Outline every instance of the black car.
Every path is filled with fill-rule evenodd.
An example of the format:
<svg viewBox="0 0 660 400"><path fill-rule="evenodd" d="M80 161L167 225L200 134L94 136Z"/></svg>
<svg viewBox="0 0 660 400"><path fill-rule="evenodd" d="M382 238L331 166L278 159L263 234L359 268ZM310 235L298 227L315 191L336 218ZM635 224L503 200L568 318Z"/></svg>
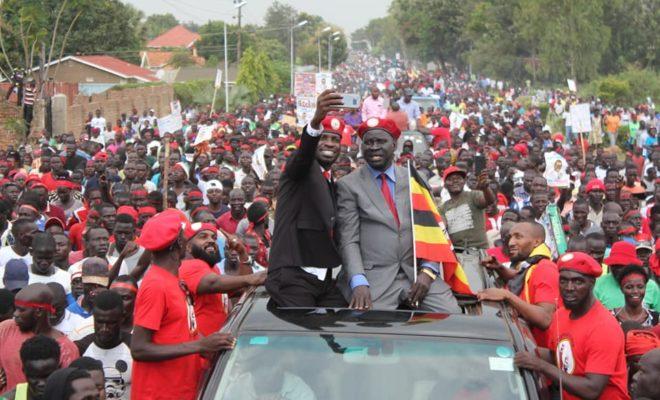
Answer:
<svg viewBox="0 0 660 400"><path fill-rule="evenodd" d="M206 378L200 399L269 399L305 400L346 399L368 400L399 399L421 400L520 399L546 399L548 395L542 378L527 371L521 371L513 366L514 352L522 350L533 351L535 346L531 335L524 323L509 312L503 304L462 301L463 314L445 314L403 310L391 311L360 311L348 309L269 309L267 293L258 289L242 299L233 310L223 330L231 332L238 338L235 350L220 354Z"/></svg>

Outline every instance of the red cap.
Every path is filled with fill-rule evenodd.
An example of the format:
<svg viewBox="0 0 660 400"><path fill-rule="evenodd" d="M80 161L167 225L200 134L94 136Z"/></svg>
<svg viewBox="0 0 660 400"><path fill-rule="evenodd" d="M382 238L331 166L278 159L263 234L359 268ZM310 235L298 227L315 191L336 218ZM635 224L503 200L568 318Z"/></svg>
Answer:
<svg viewBox="0 0 660 400"><path fill-rule="evenodd" d="M600 190L604 192L606 189L604 184L601 180L597 179L591 179L593 180L589 181L585 189L587 193L588 193L594 190Z"/></svg>
<svg viewBox="0 0 660 400"><path fill-rule="evenodd" d="M450 122L448 118L446 116L442 116L440 120L441 125L444 127L448 127L450 126Z"/></svg>
<svg viewBox="0 0 660 400"><path fill-rule="evenodd" d="M603 262L609 266L616 265L626 266L629 265L633 265L642 266L643 264L637 257L636 251L636 247L634 244L624 241L618 241L613 244L609 256Z"/></svg>
<svg viewBox="0 0 660 400"><path fill-rule="evenodd" d="M64 222L57 217L51 217L46 220L45 224L44 229L47 229L52 226L56 225L61 227L63 231L66 231L66 228Z"/></svg>
<svg viewBox="0 0 660 400"><path fill-rule="evenodd" d="M150 206L146 206L138 208L138 215L145 214L154 215L158 212L157 211L154 207Z"/></svg>
<svg viewBox="0 0 660 400"><path fill-rule="evenodd" d="M192 190L187 193L187 198L189 199L193 199L197 198L198 199L203 198L203 195L201 191L197 190Z"/></svg>
<svg viewBox="0 0 660 400"><path fill-rule="evenodd" d="M447 168L446 168L443 173L443 180L446 180L448 176L455 173L459 173L466 177L467 175L466 171L462 169L455 166L451 166Z"/></svg>
<svg viewBox="0 0 660 400"><path fill-rule="evenodd" d="M215 173L215 174L219 173L219 168L216 166L210 166L205 168L200 172L209 174L211 173Z"/></svg>
<svg viewBox="0 0 660 400"><path fill-rule="evenodd" d="M571 252L565 254L558 259L557 265L559 271L566 270L574 271L588 276L599 277L602 273L602 267L596 260L587 254L582 252Z"/></svg>
<svg viewBox="0 0 660 400"><path fill-rule="evenodd" d="M553 141L558 141L563 143L564 141L564 136L560 133L555 133L552 137Z"/></svg>
<svg viewBox="0 0 660 400"><path fill-rule="evenodd" d="M522 154L521 155L526 157L528 154L528 150L527 146L523 143L519 143L512 147L515 150Z"/></svg>
<svg viewBox="0 0 660 400"><path fill-rule="evenodd" d="M401 133L395 122L390 119L383 119L373 117L375 118L370 118L363 122L361 124L358 129L358 136L362 139L365 133L371 130L377 130L375 129L383 130L390 134L392 138L396 141L400 137Z"/></svg>
<svg viewBox="0 0 660 400"><path fill-rule="evenodd" d="M210 223L204 223L198 222L192 224L185 230L184 234L187 240L193 238L197 234L203 231L210 231L217 234L217 229L215 225Z"/></svg>
<svg viewBox="0 0 660 400"><path fill-rule="evenodd" d="M322 131L327 132L334 133L341 136L344 129L345 129L345 125L343 121L335 116L326 116L321 123Z"/></svg>
<svg viewBox="0 0 660 400"><path fill-rule="evenodd" d="M124 205L125 206L120 206L117 210L116 214L118 215L121 214L125 214L130 216L137 222L138 217L138 213L137 212L133 207Z"/></svg>
<svg viewBox="0 0 660 400"><path fill-rule="evenodd" d="M77 185L70 181L66 180L58 180L55 182L57 188L62 187L64 187L72 190L76 189L76 187ZM34 185L33 187L36 186L38 185Z"/></svg>
<svg viewBox="0 0 660 400"><path fill-rule="evenodd" d="M152 217L145 223L138 241L141 246L147 250L152 251L157 251L165 249L171 245L178 237L182 229L182 221L178 213L174 210L169 209Z"/></svg>
<svg viewBox="0 0 660 400"><path fill-rule="evenodd" d="M93 156L93 160L98 160L107 161L108 157L107 153L100 151Z"/></svg>

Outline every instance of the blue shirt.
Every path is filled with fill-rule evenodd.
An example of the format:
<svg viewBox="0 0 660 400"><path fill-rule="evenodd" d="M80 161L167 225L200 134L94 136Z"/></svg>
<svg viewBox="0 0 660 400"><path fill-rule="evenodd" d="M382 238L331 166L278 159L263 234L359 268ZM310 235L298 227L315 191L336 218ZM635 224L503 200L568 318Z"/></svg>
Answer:
<svg viewBox="0 0 660 400"><path fill-rule="evenodd" d="M420 114L420 108L419 104L412 100L408 103L407 103L401 98L398 102L399 105L402 111L403 110L407 114L409 119L412 119L416 121L419 118Z"/></svg>
<svg viewBox="0 0 660 400"><path fill-rule="evenodd" d="M394 202L395 200L396 178L395 168L394 164L390 165L385 171L380 171L373 168L367 164L366 166L371 176L380 191L382 183L380 175L384 173L387 178L387 183ZM351 290L358 286L370 286L364 274L357 274L350 278L350 282ZM426 261L422 261L420 265L425 268L429 268L437 274L439 273L439 266L437 263Z"/></svg>

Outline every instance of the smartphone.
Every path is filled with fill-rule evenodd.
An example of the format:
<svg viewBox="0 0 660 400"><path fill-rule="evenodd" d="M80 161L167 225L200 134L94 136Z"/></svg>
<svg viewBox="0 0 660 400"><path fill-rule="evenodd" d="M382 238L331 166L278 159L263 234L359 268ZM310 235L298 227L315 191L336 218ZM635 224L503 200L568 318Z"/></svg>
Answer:
<svg viewBox="0 0 660 400"><path fill-rule="evenodd" d="M358 109L360 105L360 101L361 99L359 95L355 94L339 93L342 97L342 105L336 108L357 109Z"/></svg>
<svg viewBox="0 0 660 400"><path fill-rule="evenodd" d="M475 157L474 167L475 173L478 177L480 175L482 171L486 168L486 160L484 155L478 154Z"/></svg>

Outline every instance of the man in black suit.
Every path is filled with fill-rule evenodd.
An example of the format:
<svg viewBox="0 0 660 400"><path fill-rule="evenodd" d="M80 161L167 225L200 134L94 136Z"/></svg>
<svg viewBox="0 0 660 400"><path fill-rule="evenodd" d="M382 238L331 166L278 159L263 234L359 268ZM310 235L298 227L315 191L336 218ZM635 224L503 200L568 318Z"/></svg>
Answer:
<svg viewBox="0 0 660 400"><path fill-rule="evenodd" d="M274 305L282 307L345 307L347 303L337 288L331 270L341 264L341 259L335 243L334 230L336 211L336 193L335 184L330 168L340 154L340 138L345 125L339 117L326 116L328 112L342 105L342 97L331 90L326 90L318 96L315 115L303 131L299 150L288 160L280 181L273 238L271 247L267 280L265 284Z"/></svg>

